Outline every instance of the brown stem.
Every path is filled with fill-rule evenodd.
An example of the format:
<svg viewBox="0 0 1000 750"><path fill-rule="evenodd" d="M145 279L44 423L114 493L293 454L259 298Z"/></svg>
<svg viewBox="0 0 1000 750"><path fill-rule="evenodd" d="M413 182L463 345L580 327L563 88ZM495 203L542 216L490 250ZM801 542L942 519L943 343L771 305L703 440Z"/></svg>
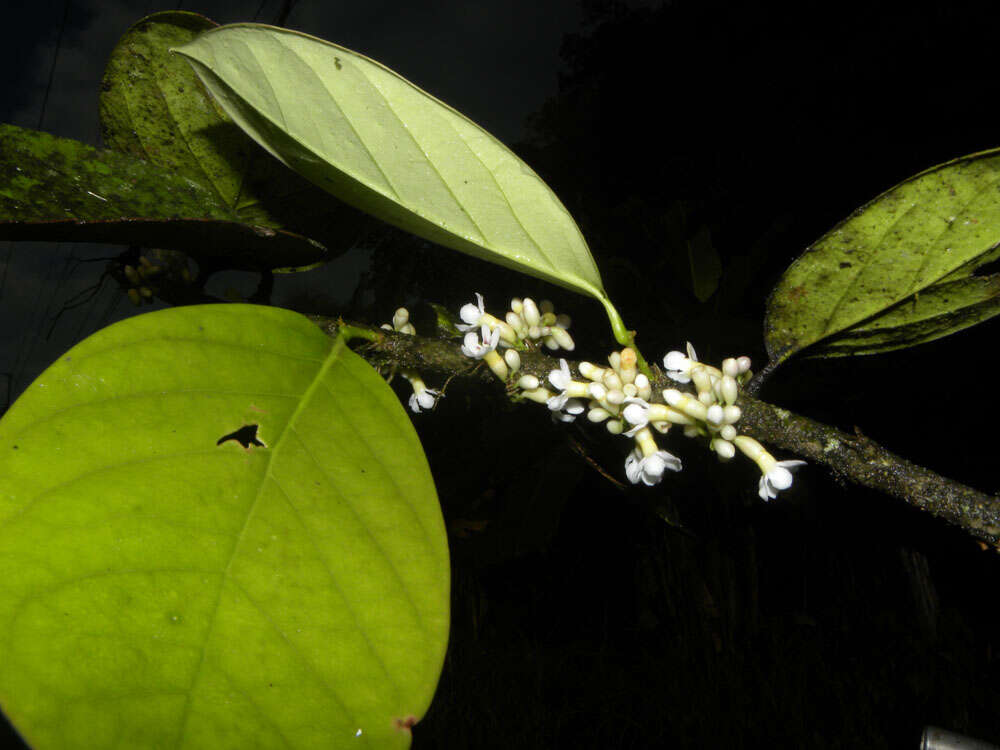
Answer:
<svg viewBox="0 0 1000 750"><path fill-rule="evenodd" d="M762 442L771 449L780 448L828 468L836 476L885 493L957 526L990 546L1000 549L1000 499L948 479L898 456L864 436L849 434L744 394L737 403L743 411L738 431ZM398 334L358 323L350 323L356 329L367 329L384 335L360 348L359 353L375 366L395 366L444 375L475 378L496 383L496 378L486 367L462 354L460 341ZM523 352L521 373L534 375L544 382L557 361L552 356L538 352ZM681 387L653 367L652 385L655 401L664 387ZM332 337L338 334L338 319L308 316ZM578 373L577 362L569 362L571 370Z"/></svg>

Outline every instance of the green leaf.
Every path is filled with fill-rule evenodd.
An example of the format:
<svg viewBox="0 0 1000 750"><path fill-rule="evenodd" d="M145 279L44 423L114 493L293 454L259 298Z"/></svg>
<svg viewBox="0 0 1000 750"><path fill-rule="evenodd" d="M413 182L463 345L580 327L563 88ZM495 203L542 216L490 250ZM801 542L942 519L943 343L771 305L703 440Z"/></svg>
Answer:
<svg viewBox="0 0 1000 750"><path fill-rule="evenodd" d="M390 388L363 360L295 312L247 305L209 305L170 309L126 320L92 335L44 372L0 421L0 705L33 748L88 748L407 747L411 725L428 707L443 661L448 629L449 569L444 526L424 455L408 418Z"/></svg>
<svg viewBox="0 0 1000 750"><path fill-rule="evenodd" d="M167 11L148 16L137 23L121 38L109 57L102 82L100 100L103 141L109 147L175 170L212 187L225 205L235 208L241 193L243 165L250 159L253 143L216 108L187 64L168 53L170 47L187 43L203 31L216 27L216 23L199 14L181 11Z"/></svg>
<svg viewBox="0 0 1000 750"><path fill-rule="evenodd" d="M805 349L810 356L836 356L877 353L915 345L959 331L1000 313L1000 275L985 275L984 267L1000 255L1000 149L965 156L918 174L871 201L818 240L789 267L769 298L765 328L766 345L772 361L780 362Z"/></svg>
<svg viewBox="0 0 1000 750"><path fill-rule="evenodd" d="M308 265L326 259L324 246L297 234L242 222L235 212L224 204L214 190L186 177L125 154L95 149L77 141L0 123L0 239L95 242L148 245L181 250L196 258L225 260L228 267L252 269Z"/></svg>
<svg viewBox="0 0 1000 750"><path fill-rule="evenodd" d="M604 292L600 275L580 230L553 192L523 161L479 126L380 64L350 50L301 33L257 24L237 24L213 29L176 51L188 58L210 92L233 120L261 145L293 169L351 205L431 241L593 296L603 302L619 335L625 329Z"/></svg>
<svg viewBox="0 0 1000 750"><path fill-rule="evenodd" d="M186 44L202 32L218 25L197 13L168 11L153 14L136 23L119 41L109 59L102 81L100 107L104 143L109 147L165 167L213 189L222 203L234 210L241 222L299 233L316 240L338 254L351 247L364 232L364 218L350 208L330 200L328 194L275 161L230 120L209 95L188 63L167 51L170 47Z"/></svg>

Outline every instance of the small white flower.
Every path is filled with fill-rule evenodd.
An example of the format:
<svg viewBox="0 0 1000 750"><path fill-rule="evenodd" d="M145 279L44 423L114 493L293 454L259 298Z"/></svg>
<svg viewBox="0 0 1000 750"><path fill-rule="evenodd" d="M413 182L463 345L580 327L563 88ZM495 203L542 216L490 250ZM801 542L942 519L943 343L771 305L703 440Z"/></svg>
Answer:
<svg viewBox="0 0 1000 750"><path fill-rule="evenodd" d="M622 412L622 416L633 427L624 433L627 436L632 437L640 430L647 426L649 419L649 413L650 407L649 403L642 399L636 398L628 398L624 400L627 405Z"/></svg>
<svg viewBox="0 0 1000 750"><path fill-rule="evenodd" d="M552 397L546 402L552 412L553 419L562 422L571 422L575 420L578 415L584 412L585 406L581 400L574 398L567 398L567 394L564 393L560 395ZM557 400L559 404L557 407L553 405Z"/></svg>
<svg viewBox="0 0 1000 750"><path fill-rule="evenodd" d="M560 359L560 369L549 371L548 380L553 386L561 391L565 391L568 388L572 378L567 361L564 359Z"/></svg>
<svg viewBox="0 0 1000 750"><path fill-rule="evenodd" d="M478 359L483 358L487 353L495 350L499 340L500 332L498 329L491 330L486 326L481 326L481 333L482 340L480 343L480 336L473 331L466 333L462 347L462 351L466 356Z"/></svg>
<svg viewBox="0 0 1000 750"><path fill-rule="evenodd" d="M756 463L761 471L762 476L759 482L759 496L765 501L776 498L779 491L787 489L792 485L793 479L790 469L795 468L806 463L800 460L778 461L757 441L749 436L738 435L732 441L745 455Z"/></svg>
<svg viewBox="0 0 1000 750"><path fill-rule="evenodd" d="M425 388L419 394L416 390L410 395L409 402L409 406L413 412L418 413L424 410L429 410L433 408L440 393L437 390Z"/></svg>
<svg viewBox="0 0 1000 750"><path fill-rule="evenodd" d="M667 375L672 379L681 383L687 383L691 381L690 373L693 366L697 364L696 353L689 342L687 348L688 355L676 350L668 352L663 358L664 366L667 371Z"/></svg>
<svg viewBox="0 0 1000 750"><path fill-rule="evenodd" d="M643 457L640 449L636 447L627 458L625 464L626 475L631 483L638 484L640 481L648 486L652 486L659 483L666 470L680 471L682 467L680 459L666 451L659 450L648 456Z"/></svg>
<svg viewBox="0 0 1000 750"><path fill-rule="evenodd" d="M790 488L793 482L793 477L790 469L805 465L805 461L797 460L778 461L759 479L759 496L765 501L776 498L779 491Z"/></svg>
<svg viewBox="0 0 1000 750"><path fill-rule="evenodd" d="M560 393L552 396L546 401L546 404L550 410L556 412L562 410L570 398L569 394L564 391Z"/></svg>
<svg viewBox="0 0 1000 750"><path fill-rule="evenodd" d="M481 325L481 321L485 313L483 296L478 291L475 295L478 304L466 303L460 310L459 314L464 323L456 326L460 331L470 331Z"/></svg>
<svg viewBox="0 0 1000 750"><path fill-rule="evenodd" d="M437 390L427 388L424 382L417 372L409 371L404 371L402 374L411 384L413 391L409 398L408 402L409 406L413 412L418 413L424 410L429 410L434 408L437 398L442 394Z"/></svg>

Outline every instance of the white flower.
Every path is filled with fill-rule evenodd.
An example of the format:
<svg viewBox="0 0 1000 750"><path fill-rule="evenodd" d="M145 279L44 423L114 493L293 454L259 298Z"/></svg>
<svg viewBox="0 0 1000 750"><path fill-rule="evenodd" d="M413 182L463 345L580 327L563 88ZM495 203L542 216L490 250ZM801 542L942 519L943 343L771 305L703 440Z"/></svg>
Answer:
<svg viewBox="0 0 1000 750"><path fill-rule="evenodd" d="M683 353L679 351L670 351L663 358L664 366L667 371L667 375L672 379L681 383L687 383L691 381L690 373L691 369L697 363L696 353L689 342L687 345L687 356Z"/></svg>
<svg viewBox="0 0 1000 750"><path fill-rule="evenodd" d="M681 460L666 451L659 450L648 456L643 457L640 448L635 448L627 458L625 464L626 475L630 482L634 484L641 482L648 486L652 486L660 482L665 470L681 471Z"/></svg>
<svg viewBox="0 0 1000 750"><path fill-rule="evenodd" d="M498 329L491 330L486 326L481 326L481 332L482 342L480 342L480 338L473 330L466 333L462 347L462 351L466 356L478 359L483 358L487 353L495 350L499 340L500 332Z"/></svg>
<svg viewBox="0 0 1000 750"><path fill-rule="evenodd" d="M423 410L429 410L433 408L440 393L437 390L425 388L419 392L415 389L409 399L409 406L413 412L419 413Z"/></svg>
<svg viewBox="0 0 1000 750"><path fill-rule="evenodd" d="M638 398L628 398L624 400L628 404L622 412L622 416L633 427L624 433L627 436L631 437L648 424L650 407L649 403L642 399Z"/></svg>
<svg viewBox="0 0 1000 750"><path fill-rule="evenodd" d="M565 391L568 387L572 379L568 364L565 359L559 359L561 369L549 371L548 380L553 386L561 391Z"/></svg>
<svg viewBox="0 0 1000 750"><path fill-rule="evenodd" d="M571 422L575 420L577 416L585 411L585 405L581 400L573 398L568 398L566 393L549 398L546 402L552 412L553 419L562 422Z"/></svg>
<svg viewBox="0 0 1000 750"><path fill-rule="evenodd" d="M419 374L413 371L404 371L402 374L411 384L413 392L409 398L408 404L413 412L419 413L423 410L429 410L434 408L437 398L442 394L437 390L427 388Z"/></svg>
<svg viewBox="0 0 1000 750"><path fill-rule="evenodd" d="M483 296L478 291L475 295L478 304L466 303L460 310L459 314L464 323L456 326L460 331L470 331L481 325L481 320L485 313Z"/></svg>
<svg viewBox="0 0 1000 750"><path fill-rule="evenodd" d="M776 498L779 491L791 487L793 479L790 469L795 468L806 463L800 460L778 461L757 441L749 436L737 435L732 441L745 455L756 463L762 472L762 476L759 482L759 496L765 501Z"/></svg>
<svg viewBox="0 0 1000 750"><path fill-rule="evenodd" d="M790 488L793 482L793 476L789 469L804 465L806 461L796 460L775 461L773 467L764 474L759 481L759 496L765 501L776 498L778 491Z"/></svg>

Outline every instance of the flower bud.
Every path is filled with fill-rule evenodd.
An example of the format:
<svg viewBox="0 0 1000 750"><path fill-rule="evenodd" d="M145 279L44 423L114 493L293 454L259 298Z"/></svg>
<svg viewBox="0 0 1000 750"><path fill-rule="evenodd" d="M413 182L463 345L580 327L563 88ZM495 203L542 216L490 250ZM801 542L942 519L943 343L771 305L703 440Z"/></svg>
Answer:
<svg viewBox="0 0 1000 750"><path fill-rule="evenodd" d="M407 309L403 307L399 307L395 312L392 318L392 323L395 330L400 331L405 324L409 321L409 314Z"/></svg>
<svg viewBox="0 0 1000 750"><path fill-rule="evenodd" d="M592 398L600 401L606 399L608 391L607 391L606 387L599 383L593 382L589 386L589 393Z"/></svg>
<svg viewBox="0 0 1000 750"><path fill-rule="evenodd" d="M722 399L726 404L732 404L737 400L739 389L735 376L726 373L723 377L720 382L719 388Z"/></svg>
<svg viewBox="0 0 1000 750"><path fill-rule="evenodd" d="M648 401L651 395L651 387L648 379L645 374L640 373L636 375L634 383L637 389L637 397L641 398Z"/></svg>
<svg viewBox="0 0 1000 750"><path fill-rule="evenodd" d="M751 361L749 357L746 356L742 356L737 359L737 363L739 367L740 374L743 374L749 371L751 366Z"/></svg>
<svg viewBox="0 0 1000 750"><path fill-rule="evenodd" d="M504 352L504 359L511 372L517 372L521 366L521 361L519 353L513 349L509 349Z"/></svg>
<svg viewBox="0 0 1000 750"><path fill-rule="evenodd" d="M521 376L518 382L518 387L524 390L532 391L538 388L540 383L536 376L530 374L526 374Z"/></svg>
<svg viewBox="0 0 1000 750"><path fill-rule="evenodd" d="M727 424L722 427L719 434L725 440L731 442L734 440L737 435L736 429L731 424Z"/></svg>
<svg viewBox="0 0 1000 750"><path fill-rule="evenodd" d="M610 420L605 423L606 425L606 430L613 435L617 435L622 433L623 429L623 423L619 420Z"/></svg>
<svg viewBox="0 0 1000 750"><path fill-rule="evenodd" d="M702 421L707 421L707 407L703 403L676 389L665 389L662 394L664 399L667 404L681 411L689 416Z"/></svg>
<svg viewBox="0 0 1000 750"><path fill-rule="evenodd" d="M545 299L539 301L538 305L539 309L542 314L550 314L554 312L554 306L551 300Z"/></svg>
<svg viewBox="0 0 1000 750"><path fill-rule="evenodd" d="M739 364L736 359L731 357L723 360L722 365L722 371L724 374L734 378L740 374Z"/></svg>
<svg viewBox="0 0 1000 750"><path fill-rule="evenodd" d="M538 308L535 303L531 298L525 297L522 301L523 309L520 313L530 327L536 327L540 325L540 314Z"/></svg>
<svg viewBox="0 0 1000 750"><path fill-rule="evenodd" d="M724 416L723 407L718 404L714 404L709 406L706 413L707 421L713 425L720 425L723 421Z"/></svg>
<svg viewBox="0 0 1000 750"><path fill-rule="evenodd" d="M505 315L505 321L519 336L523 337L527 335L527 327L520 315L509 310Z"/></svg>
<svg viewBox="0 0 1000 750"><path fill-rule="evenodd" d="M516 314L521 316L523 312L523 306L521 298L512 298L510 302L510 310Z"/></svg>
<svg viewBox="0 0 1000 750"><path fill-rule="evenodd" d="M595 407L591 407L587 415L588 421L595 423L599 423L611 417L611 413L602 407L597 406Z"/></svg>
<svg viewBox="0 0 1000 750"><path fill-rule="evenodd" d="M620 390L609 389L604 400L609 404L617 406L623 403L625 398L624 393Z"/></svg>
<svg viewBox="0 0 1000 750"><path fill-rule="evenodd" d="M704 402L701 398L703 394L707 393L711 396L712 386L712 379L705 367L700 364L695 364L690 371L690 377L694 383L700 399ZM714 402L714 396L712 396L712 402Z"/></svg>
<svg viewBox="0 0 1000 750"><path fill-rule="evenodd" d="M724 408L724 416L723 421L727 424L734 424L740 420L742 413L739 407L734 405L729 405Z"/></svg>
<svg viewBox="0 0 1000 750"><path fill-rule="evenodd" d="M600 381L603 379L604 369L586 361L579 362L578 368L581 374L586 378L593 381Z"/></svg>
<svg viewBox="0 0 1000 750"><path fill-rule="evenodd" d="M735 453L735 446L729 441L720 438L716 438L711 441L710 446L716 453L721 460L727 461L734 457Z"/></svg>
<svg viewBox="0 0 1000 750"><path fill-rule="evenodd" d="M550 335L546 335L543 340L544 345L549 349L553 351L557 351L560 347L559 343Z"/></svg>
<svg viewBox="0 0 1000 750"><path fill-rule="evenodd" d="M568 351L573 351L575 348L575 344L572 337L566 329L556 326L550 328L550 336L564 349Z"/></svg>
<svg viewBox="0 0 1000 750"><path fill-rule="evenodd" d="M504 359L494 350L486 353L483 358L494 374L502 381L506 381L509 374L508 368Z"/></svg>
<svg viewBox="0 0 1000 750"><path fill-rule="evenodd" d="M621 356L619 352L614 351L609 354L608 359L611 366L615 371L619 370L621 366Z"/></svg>
<svg viewBox="0 0 1000 750"><path fill-rule="evenodd" d="M539 387L534 389L526 390L521 394L527 399L535 402L544 404L552 397L552 393L547 388Z"/></svg>

